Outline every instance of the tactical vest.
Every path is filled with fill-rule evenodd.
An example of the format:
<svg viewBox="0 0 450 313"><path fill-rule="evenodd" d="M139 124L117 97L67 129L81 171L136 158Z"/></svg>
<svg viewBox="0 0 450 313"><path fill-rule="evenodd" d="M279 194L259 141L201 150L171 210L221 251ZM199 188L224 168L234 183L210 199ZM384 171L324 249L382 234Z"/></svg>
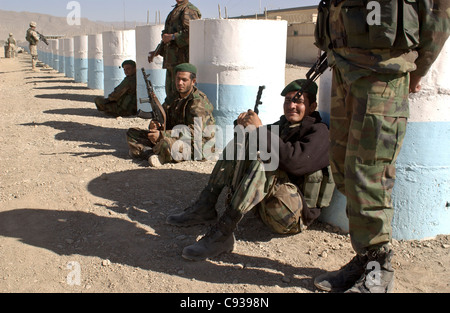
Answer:
<svg viewBox="0 0 450 313"><path fill-rule="evenodd" d="M335 188L335 183L332 176L331 168L329 165L327 168L318 171L314 173L310 174L304 176L303 181L300 186L304 199L306 203L309 208L321 208L328 207L331 202Z"/></svg>
<svg viewBox="0 0 450 313"><path fill-rule="evenodd" d="M26 35L26 39L30 44L31 45L35 45L37 44L37 40L33 37L31 33L33 31L30 27L30 29L28 29Z"/></svg>
<svg viewBox="0 0 450 313"><path fill-rule="evenodd" d="M408 50L416 48L419 43L420 21L418 0L378 0L374 1L368 0L323 0L319 3L317 22L315 32L315 45L325 51L333 49L346 47L350 48L371 49L399 49ZM341 5L341 18L339 22L343 23L344 33L338 34L338 38L331 38L329 31L330 27L334 27L330 23L330 12L331 6L335 7Z"/></svg>

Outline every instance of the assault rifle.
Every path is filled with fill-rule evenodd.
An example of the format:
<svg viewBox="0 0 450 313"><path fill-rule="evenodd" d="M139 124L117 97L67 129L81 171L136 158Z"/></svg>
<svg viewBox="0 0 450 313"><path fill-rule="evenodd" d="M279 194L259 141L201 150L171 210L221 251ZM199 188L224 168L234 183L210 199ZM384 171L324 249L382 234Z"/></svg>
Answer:
<svg viewBox="0 0 450 313"><path fill-rule="evenodd" d="M264 90L267 87L263 86L260 86L258 92L256 101L254 111L257 114L259 114L259 107L262 103L261 98L262 98L262 94Z"/></svg>
<svg viewBox="0 0 450 313"><path fill-rule="evenodd" d="M258 116L259 114L259 107L262 103L261 98L262 98L262 94L264 90L267 87L263 86L260 86L258 92L255 104L254 111ZM237 120L234 121L234 126L237 126Z"/></svg>
<svg viewBox="0 0 450 313"><path fill-rule="evenodd" d="M147 74L144 68L142 68L142 71L146 85L148 96L148 98L141 98L140 101L141 104L146 103L150 103L153 112L145 112L141 110L138 111L138 117L149 120L153 120L158 122L161 126L159 130L166 131L166 114L156 95L152 84L149 79L150 74Z"/></svg>
<svg viewBox="0 0 450 313"><path fill-rule="evenodd" d="M153 53L153 55L150 51L150 54L148 58L149 63L152 63L155 57L158 56L164 44L164 43L162 40L159 45L157 47Z"/></svg>
<svg viewBox="0 0 450 313"><path fill-rule="evenodd" d="M326 53L323 53L318 59L316 62L308 72L306 75L307 80L301 90L298 91L294 97L293 96L292 102L296 103L313 82L315 82L325 71L329 66Z"/></svg>
<svg viewBox="0 0 450 313"><path fill-rule="evenodd" d="M49 44L46 37L42 34L36 31L36 32L39 36L40 37L39 39L47 45L49 45Z"/></svg>

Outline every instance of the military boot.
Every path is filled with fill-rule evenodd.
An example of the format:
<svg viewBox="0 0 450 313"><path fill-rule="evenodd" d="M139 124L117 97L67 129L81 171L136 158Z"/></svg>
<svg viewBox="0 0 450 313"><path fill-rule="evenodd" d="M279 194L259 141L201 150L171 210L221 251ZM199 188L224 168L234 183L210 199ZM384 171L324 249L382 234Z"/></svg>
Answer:
<svg viewBox="0 0 450 313"><path fill-rule="evenodd" d="M215 208L216 204L221 192L221 188L217 188L209 185L201 192L199 199L192 205L186 208L183 213L168 216L165 223L176 226L185 227L204 224L213 224L217 222L217 212Z"/></svg>
<svg viewBox="0 0 450 313"><path fill-rule="evenodd" d="M319 276L315 278L314 283L317 288L324 291L343 292L347 290L353 286L361 277L364 273L368 258L365 256L356 255L349 263L345 265L340 269L336 271L326 273Z"/></svg>
<svg viewBox="0 0 450 313"><path fill-rule="evenodd" d="M369 251L368 256L368 261L365 267L365 272L352 288L346 291L346 293L389 293L393 290L394 284L394 271L391 265L391 261L394 254L390 248L386 247L382 247L381 249Z"/></svg>
<svg viewBox="0 0 450 313"><path fill-rule="evenodd" d="M199 261L214 257L224 253L228 253L233 251L235 242L234 231L238 222L239 222L242 217L241 213L236 211L234 212L228 208L217 224L212 227L204 237L194 244L185 248L182 253L182 256L186 259L194 261Z"/></svg>

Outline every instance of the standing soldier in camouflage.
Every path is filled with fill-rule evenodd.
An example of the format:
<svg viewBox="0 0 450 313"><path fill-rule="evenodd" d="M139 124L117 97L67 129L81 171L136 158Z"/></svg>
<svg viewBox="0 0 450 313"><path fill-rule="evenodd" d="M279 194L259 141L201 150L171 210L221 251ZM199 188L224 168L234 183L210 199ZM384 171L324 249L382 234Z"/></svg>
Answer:
<svg viewBox="0 0 450 313"><path fill-rule="evenodd" d="M15 39L14 38L12 32L11 34L10 32L9 37L6 41L6 45L9 51L10 58L15 58L16 44L17 44Z"/></svg>
<svg viewBox="0 0 450 313"><path fill-rule="evenodd" d="M167 70L166 79L166 96L170 98L171 96L176 95L176 88L174 84L174 68L178 65L184 63L189 63L189 34L190 26L189 24L191 20L196 20L201 18L201 13L197 7L196 7L187 0L176 0L177 3L175 7L168 16L165 23L165 28L162 34L162 39L161 50L158 51L158 55L162 56L164 60L163 64L163 68ZM150 52L149 61L154 59L152 58L156 56L156 51Z"/></svg>
<svg viewBox="0 0 450 313"><path fill-rule="evenodd" d="M30 22L30 27L27 31L26 35L26 39L29 43L30 55L31 53L32 59L32 70L34 71L36 70L36 66L38 59L38 54L37 45L40 39L40 37L36 30L37 24L34 22Z"/></svg>
<svg viewBox="0 0 450 313"><path fill-rule="evenodd" d="M137 87L136 64L133 60L125 60L122 64L125 76L124 80L121 82L107 98L101 97L96 97L94 101L98 110L110 116L116 117L120 116L125 117L132 116L137 114Z"/></svg>
<svg viewBox="0 0 450 313"><path fill-rule="evenodd" d="M199 241L183 250L182 257L195 261L204 260L233 250L235 241L234 232L239 222L245 214L256 208L263 222L274 232L280 234L294 234L299 233L312 223L320 214L321 208L329 205L334 189L334 183L328 170L329 160L329 132L327 126L321 122L320 114L316 111L317 105L316 100L317 86L314 82L297 102L292 101L297 92L305 86L305 80L298 80L289 84L281 94L285 97L284 114L278 123L264 127L256 113L250 110L240 115L236 123L244 127L253 126L259 137L264 139L279 161L279 168L272 170L266 169L264 162L259 159L253 160L228 159L218 161L210 177L208 185L203 189L197 202L182 213L169 216L166 222L171 225L180 226L189 226L201 224L215 224L208 233ZM215 207L220 194L225 187L229 188L226 210L217 222L218 215ZM240 144L233 140L223 153L223 158L227 155L226 150ZM248 154L253 149L246 149ZM278 144L279 150L274 148Z"/></svg>
<svg viewBox="0 0 450 313"><path fill-rule="evenodd" d="M165 131L161 131L157 122L152 121L148 130L138 129L133 128L128 131L127 136L127 140L130 150L130 156L134 158L143 159L148 159L150 166L157 167L165 163L182 161L188 159L195 159L195 155L200 152L203 158L203 153L204 145L212 140L215 135L207 136L202 136L202 147L196 147L193 139L196 132L202 134L207 127L215 125L215 120L213 116L213 106L208 99L206 95L195 87L197 70L195 66L188 63L178 65L174 70L177 93L177 97L170 102L164 102L163 107L167 118ZM186 131L189 133L176 134L174 128L182 125L187 126ZM188 140L190 148L183 151L184 147L175 145L181 140ZM176 158L174 152L179 153L182 158ZM189 155L185 155L189 149L190 151Z"/></svg>
<svg viewBox="0 0 450 313"><path fill-rule="evenodd" d="M321 275L315 279L315 284L319 289L327 291L369 292L389 292L393 289L394 273L391 262L393 255L391 243L393 210L391 199L395 178L395 163L404 139L409 111L408 97L410 92L419 92L421 78L425 75L439 54L448 36L449 28L449 0L395 0L375 1L325 0L320 3L316 35L316 46L327 52L330 65L334 68L333 75L330 132L331 141L330 154L333 174L338 190L346 196L351 242L357 255L346 265L337 271Z"/></svg>

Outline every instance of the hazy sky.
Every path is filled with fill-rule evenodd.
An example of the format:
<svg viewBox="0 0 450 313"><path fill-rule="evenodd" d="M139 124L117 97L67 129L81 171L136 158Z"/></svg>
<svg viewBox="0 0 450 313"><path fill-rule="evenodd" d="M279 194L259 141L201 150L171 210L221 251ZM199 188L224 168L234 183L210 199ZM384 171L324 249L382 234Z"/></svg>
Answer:
<svg viewBox="0 0 450 313"><path fill-rule="evenodd" d="M156 11L160 11L162 23L171 9L171 6L177 2L174 0L77 0L80 6L82 18L87 18L91 20L110 21L124 21L124 16L127 21L147 22L147 11L149 11L150 21L154 23ZM228 16L250 15L263 12L265 8L271 10L316 5L320 2L318 0L212 0L191 0L191 2L199 8L203 14L203 18L218 18L218 4L221 8L222 18L225 14L225 7L227 8ZM19 12L24 11L39 13L43 13L56 16L65 17L72 11L66 8L71 1L65 0L0 0L0 10L13 11Z"/></svg>

